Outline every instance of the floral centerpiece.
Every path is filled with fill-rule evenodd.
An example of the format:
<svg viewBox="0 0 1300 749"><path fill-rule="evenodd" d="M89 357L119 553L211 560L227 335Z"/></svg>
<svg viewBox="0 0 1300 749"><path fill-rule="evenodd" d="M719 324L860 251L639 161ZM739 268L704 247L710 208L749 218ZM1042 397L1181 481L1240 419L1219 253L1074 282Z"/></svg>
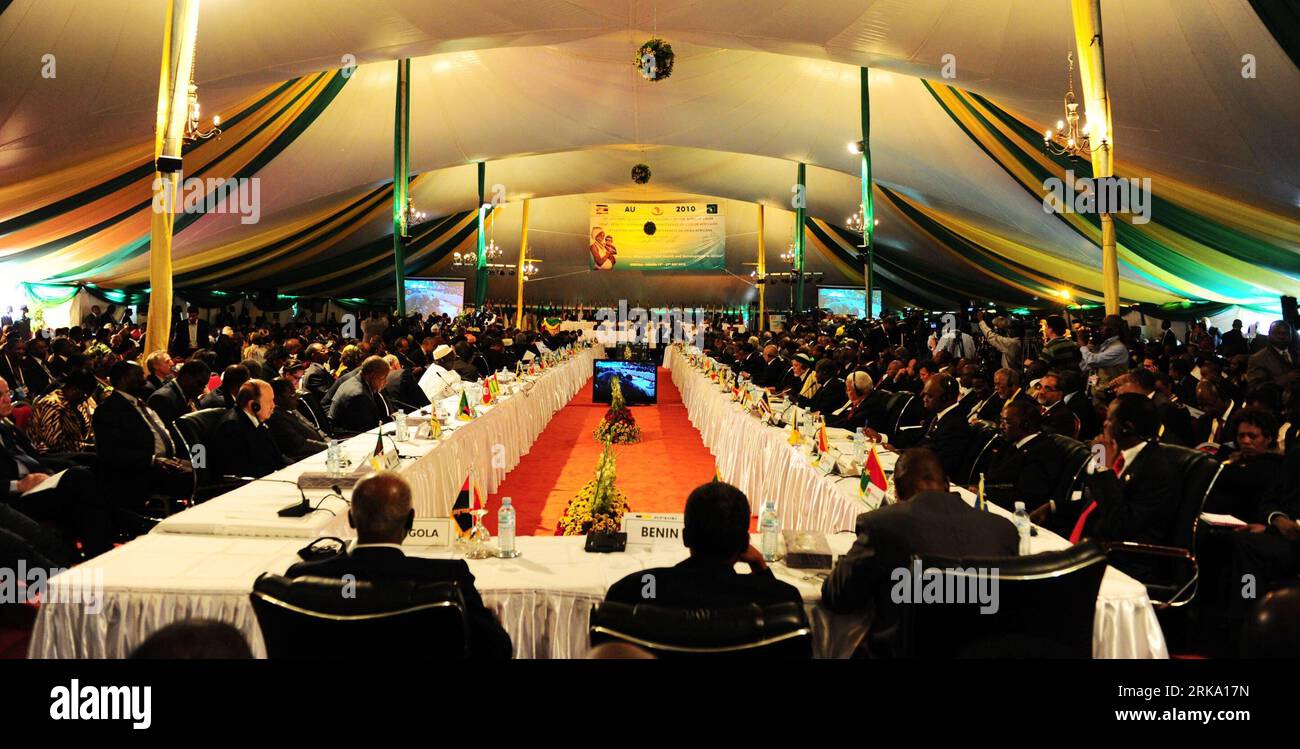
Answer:
<svg viewBox="0 0 1300 749"><path fill-rule="evenodd" d="M618 378L611 378L611 403L609 409L592 435L599 441L610 442L616 444L632 444L640 441L640 431L630 410L626 405Z"/></svg>
<svg viewBox="0 0 1300 749"><path fill-rule="evenodd" d="M626 496L615 487L615 459L611 443L606 441L602 454L597 464L596 477L586 484L575 498L570 501L556 529L556 535L570 536L585 535L589 533L612 533L620 530L623 516L629 509Z"/></svg>

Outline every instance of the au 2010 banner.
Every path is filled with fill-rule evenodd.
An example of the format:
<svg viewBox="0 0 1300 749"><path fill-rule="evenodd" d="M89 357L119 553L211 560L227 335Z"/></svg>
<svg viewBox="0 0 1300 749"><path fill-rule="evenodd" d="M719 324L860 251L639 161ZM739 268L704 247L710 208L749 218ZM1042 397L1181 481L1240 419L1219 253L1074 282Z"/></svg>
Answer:
<svg viewBox="0 0 1300 749"><path fill-rule="evenodd" d="M589 241L592 268L596 270L722 270L725 266L725 226L722 205L718 203L595 203L590 206Z"/></svg>

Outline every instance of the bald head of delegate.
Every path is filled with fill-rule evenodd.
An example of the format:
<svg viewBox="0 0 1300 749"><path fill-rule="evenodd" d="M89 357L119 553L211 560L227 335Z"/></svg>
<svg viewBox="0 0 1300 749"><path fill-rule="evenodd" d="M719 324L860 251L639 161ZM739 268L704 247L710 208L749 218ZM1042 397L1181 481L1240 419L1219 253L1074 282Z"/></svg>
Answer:
<svg viewBox="0 0 1300 749"><path fill-rule="evenodd" d="M353 488L349 513L349 523L357 530L357 544L401 544L414 523L411 486L398 474L389 470L367 474Z"/></svg>

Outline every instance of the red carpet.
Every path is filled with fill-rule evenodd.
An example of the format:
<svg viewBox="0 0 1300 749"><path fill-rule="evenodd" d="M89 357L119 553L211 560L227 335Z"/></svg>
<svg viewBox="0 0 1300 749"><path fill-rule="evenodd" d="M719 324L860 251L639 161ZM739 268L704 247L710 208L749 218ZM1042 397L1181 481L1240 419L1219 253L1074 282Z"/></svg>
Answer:
<svg viewBox="0 0 1300 749"><path fill-rule="evenodd" d="M592 404L590 381L566 407L557 412L521 463L509 473L498 492L489 498L488 529L496 535L495 511L502 496L510 496L516 510L518 535L551 535L568 503L593 476L602 447L591 435L608 408L606 404ZM681 512L690 490L714 477L714 459L703 444L699 433L689 422L685 407L667 369L659 368L659 403L654 406L633 407L632 411L641 430L641 443L615 446L618 488L625 493L634 512Z"/></svg>

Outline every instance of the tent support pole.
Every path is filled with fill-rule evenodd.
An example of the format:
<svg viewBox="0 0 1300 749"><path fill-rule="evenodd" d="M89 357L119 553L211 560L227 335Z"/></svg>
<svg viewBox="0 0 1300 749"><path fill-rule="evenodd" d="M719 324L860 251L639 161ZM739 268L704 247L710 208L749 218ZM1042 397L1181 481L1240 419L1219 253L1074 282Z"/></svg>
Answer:
<svg viewBox="0 0 1300 749"><path fill-rule="evenodd" d="M410 58L397 60L397 75L394 138L393 242L396 291L396 308L398 317L405 317L405 241L408 230L406 213L409 195L409 180Z"/></svg>
<svg viewBox="0 0 1300 749"><path fill-rule="evenodd" d="M870 109L869 76L868 68L860 67L862 153L861 158L861 207L863 218L863 247L866 318L873 317L872 303L874 284L874 211L872 189L870 134Z"/></svg>
<svg viewBox="0 0 1300 749"><path fill-rule="evenodd" d="M168 0L166 7L155 128L155 173L152 185L154 210L151 217L149 271L150 282L146 340L141 356L169 348L173 298L172 243L177 194L183 174L180 166L183 150L185 126L188 118L188 84L192 73L200 0Z"/></svg>
<svg viewBox="0 0 1300 749"><path fill-rule="evenodd" d="M794 312L797 314L803 311L804 303L804 247L806 212L806 165L801 162L798 166L797 179L795 228L794 239L795 273L796 281L794 305Z"/></svg>
<svg viewBox="0 0 1300 749"><path fill-rule="evenodd" d="M1093 176L1098 179L1113 177L1113 132L1111 108L1105 78L1101 8L1101 0L1071 0L1072 17L1087 117ZM1108 211L1100 214L1102 262L1102 285L1106 314L1119 314L1119 283L1116 233L1113 216Z"/></svg>
<svg viewBox="0 0 1300 749"><path fill-rule="evenodd" d="M766 284L765 239L765 204L758 203L758 226L757 259L758 297L759 304L757 330L761 332L766 329L766 317L765 294Z"/></svg>
<svg viewBox="0 0 1300 749"><path fill-rule="evenodd" d="M515 327L522 330L525 275L525 269L528 237L528 227L530 211L530 199L524 199L522 213L521 237L516 271L517 285Z"/></svg>
<svg viewBox="0 0 1300 749"><path fill-rule="evenodd" d="M478 162L477 171L478 199L479 203L478 216L476 278L475 293L475 306L476 312L482 311L485 305L488 282L485 230L486 212L489 206L484 203L485 185L485 162Z"/></svg>

